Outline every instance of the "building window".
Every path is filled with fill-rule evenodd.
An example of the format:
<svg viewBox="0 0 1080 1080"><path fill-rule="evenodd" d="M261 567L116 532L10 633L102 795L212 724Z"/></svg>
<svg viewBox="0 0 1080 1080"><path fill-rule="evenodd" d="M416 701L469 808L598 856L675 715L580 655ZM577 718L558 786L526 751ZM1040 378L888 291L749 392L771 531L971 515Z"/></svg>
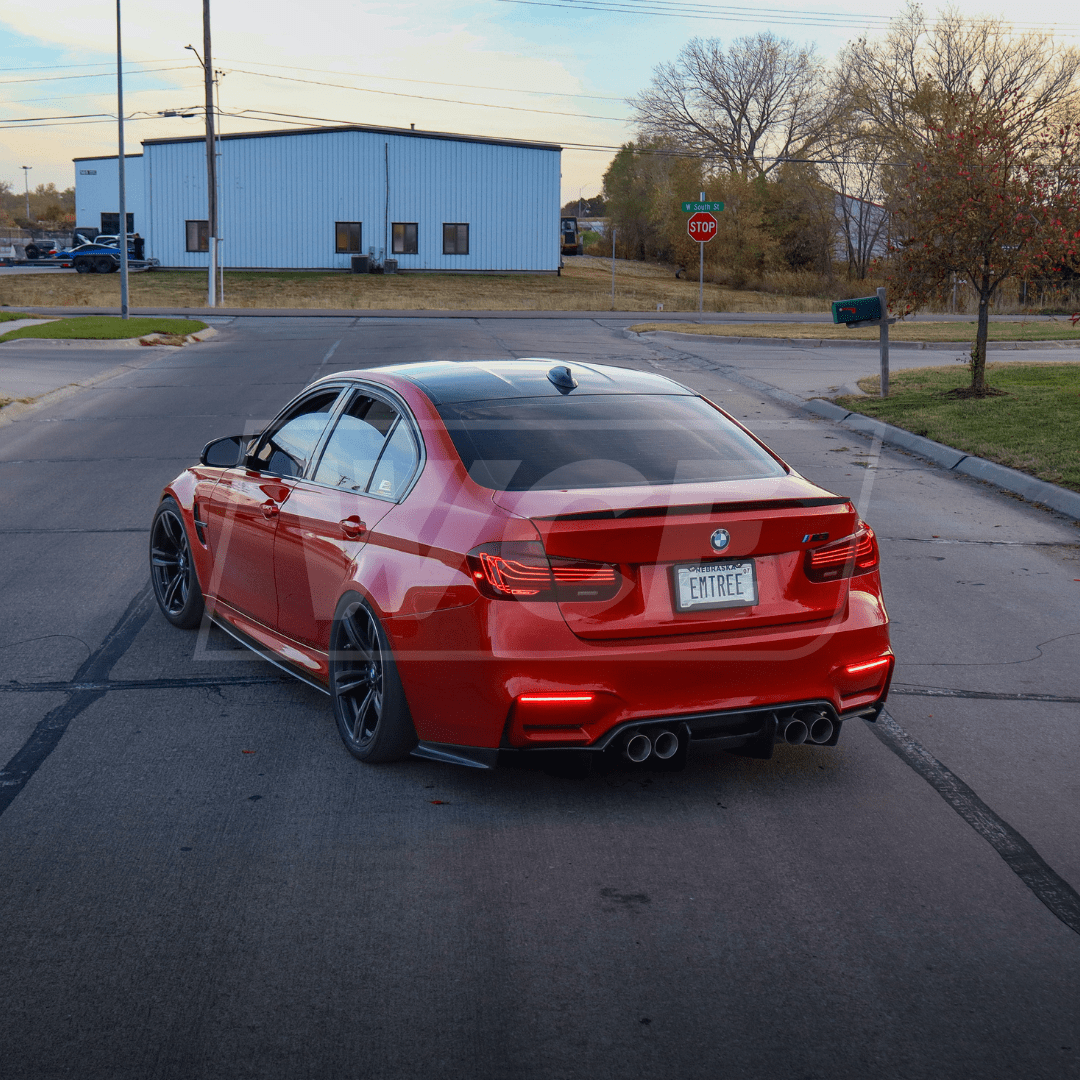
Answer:
<svg viewBox="0 0 1080 1080"><path fill-rule="evenodd" d="M443 223L443 255L469 255L469 223Z"/></svg>
<svg viewBox="0 0 1080 1080"><path fill-rule="evenodd" d="M335 222L335 253L357 254L362 252L362 222Z"/></svg>
<svg viewBox="0 0 1080 1080"><path fill-rule="evenodd" d="M418 229L417 223L399 223L395 222L392 226L392 254L418 254L418 249L417 233Z"/></svg>
<svg viewBox="0 0 1080 1080"><path fill-rule="evenodd" d="M103 213L100 214L101 220L101 227L100 232L107 235L119 235L120 229L120 216L118 212L112 213ZM131 235L134 231L134 217L133 213L126 213L127 231Z"/></svg>
<svg viewBox="0 0 1080 1080"><path fill-rule="evenodd" d="M208 220L186 220L186 252L209 252L209 225Z"/></svg>

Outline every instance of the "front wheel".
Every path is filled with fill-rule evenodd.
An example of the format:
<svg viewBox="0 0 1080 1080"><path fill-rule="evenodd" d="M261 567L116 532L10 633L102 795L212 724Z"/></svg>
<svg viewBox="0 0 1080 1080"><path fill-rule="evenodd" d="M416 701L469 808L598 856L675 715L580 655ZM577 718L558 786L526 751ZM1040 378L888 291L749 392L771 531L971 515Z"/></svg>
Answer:
<svg viewBox="0 0 1080 1080"><path fill-rule="evenodd" d="M190 546L179 506L173 498L167 497L160 503L152 522L150 548L151 577L156 600L165 618L175 626L186 629L194 628L200 624L204 610L203 598L191 556Z"/></svg>
<svg viewBox="0 0 1080 1080"><path fill-rule="evenodd" d="M73 266L77 273L84 274L95 272L93 265L86 257L78 257L73 262Z"/></svg>
<svg viewBox="0 0 1080 1080"><path fill-rule="evenodd" d="M402 685L396 669L389 641L370 608L353 593L340 601L331 629L329 675L334 714L341 737L350 753L367 764L396 761L408 756L417 741Z"/></svg>

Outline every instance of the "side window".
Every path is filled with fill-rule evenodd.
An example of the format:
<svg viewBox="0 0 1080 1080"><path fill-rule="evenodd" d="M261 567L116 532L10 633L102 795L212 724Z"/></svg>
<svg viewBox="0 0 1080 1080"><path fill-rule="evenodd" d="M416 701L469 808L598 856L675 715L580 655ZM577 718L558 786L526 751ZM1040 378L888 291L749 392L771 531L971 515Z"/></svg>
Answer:
<svg viewBox="0 0 1080 1080"><path fill-rule="evenodd" d="M329 438L313 478L316 482L358 493L364 492L383 447L387 435L397 418L397 411L381 400L359 394L341 416Z"/></svg>
<svg viewBox="0 0 1080 1080"><path fill-rule="evenodd" d="M469 255L469 223L443 223L443 255Z"/></svg>
<svg viewBox="0 0 1080 1080"><path fill-rule="evenodd" d="M286 477L302 475L326 425L329 414L340 393L338 388L306 399L287 415L271 433L263 436L255 455L258 467L267 472Z"/></svg>
<svg viewBox="0 0 1080 1080"><path fill-rule="evenodd" d="M362 222L335 222L335 253L360 253L362 249Z"/></svg>
<svg viewBox="0 0 1080 1080"><path fill-rule="evenodd" d="M395 427L377 464L368 489L371 494L397 499L412 476L418 463L419 457L414 438L409 425L402 419Z"/></svg>
<svg viewBox="0 0 1080 1080"><path fill-rule="evenodd" d="M392 254L418 254L418 223L408 223L394 222L392 226Z"/></svg>
<svg viewBox="0 0 1080 1080"><path fill-rule="evenodd" d="M185 225L186 251L191 252L205 252L209 250L209 224L207 220L186 220Z"/></svg>

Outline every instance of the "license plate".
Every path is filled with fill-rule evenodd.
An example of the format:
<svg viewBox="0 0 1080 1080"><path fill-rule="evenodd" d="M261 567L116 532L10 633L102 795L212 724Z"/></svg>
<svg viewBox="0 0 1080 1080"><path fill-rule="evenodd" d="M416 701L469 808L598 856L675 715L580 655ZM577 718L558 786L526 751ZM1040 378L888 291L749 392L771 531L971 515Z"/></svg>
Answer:
<svg viewBox="0 0 1080 1080"><path fill-rule="evenodd" d="M677 611L749 606L757 604L757 587L754 560L732 562L713 562L701 564L681 564L674 567L675 606Z"/></svg>

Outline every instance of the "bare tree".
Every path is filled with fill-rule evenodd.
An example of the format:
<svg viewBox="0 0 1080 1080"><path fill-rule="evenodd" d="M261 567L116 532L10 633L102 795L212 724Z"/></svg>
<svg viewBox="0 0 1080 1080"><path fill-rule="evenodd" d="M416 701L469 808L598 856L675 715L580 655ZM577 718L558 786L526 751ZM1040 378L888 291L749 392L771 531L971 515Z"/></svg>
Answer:
<svg viewBox="0 0 1080 1080"><path fill-rule="evenodd" d="M1011 129L1021 136L1035 131L1075 95L1080 53L1057 43L1050 35L1035 33L1018 35L1002 20L969 20L950 8L930 27L919 5L910 3L881 41L855 40L838 56L838 86L848 113L868 135L889 145L896 156L933 142L943 122L947 127L949 103L973 98L990 113L1007 115Z"/></svg>
<svg viewBox="0 0 1080 1080"><path fill-rule="evenodd" d="M650 86L630 100L641 139L659 140L697 154L711 170L748 176L769 174L787 155L802 156L819 138L827 126L830 100L824 93L823 68L812 47L799 47L768 32L735 40L726 50L718 39L691 39L675 62L657 66Z"/></svg>

